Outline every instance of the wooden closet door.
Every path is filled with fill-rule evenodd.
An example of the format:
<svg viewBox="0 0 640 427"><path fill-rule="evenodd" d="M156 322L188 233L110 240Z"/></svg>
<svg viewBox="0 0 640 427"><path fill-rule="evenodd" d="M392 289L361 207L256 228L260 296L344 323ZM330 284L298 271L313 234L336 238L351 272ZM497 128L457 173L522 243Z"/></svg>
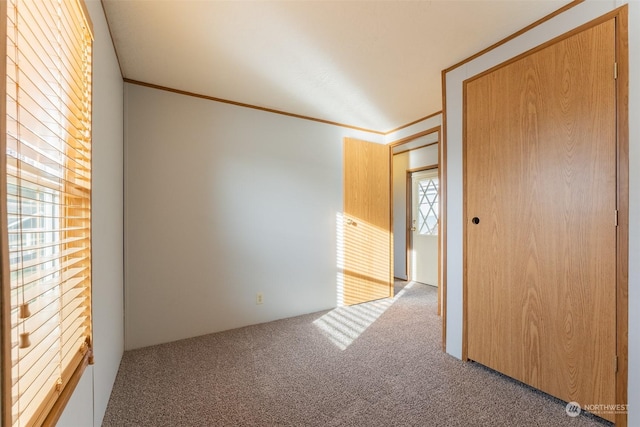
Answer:
<svg viewBox="0 0 640 427"><path fill-rule="evenodd" d="M466 345L469 358L566 401L576 401L582 405L615 403L616 310L616 115L614 70L615 54L615 22L611 20L585 30L465 83L465 267ZM602 414L604 418L613 419L612 415Z"/></svg>

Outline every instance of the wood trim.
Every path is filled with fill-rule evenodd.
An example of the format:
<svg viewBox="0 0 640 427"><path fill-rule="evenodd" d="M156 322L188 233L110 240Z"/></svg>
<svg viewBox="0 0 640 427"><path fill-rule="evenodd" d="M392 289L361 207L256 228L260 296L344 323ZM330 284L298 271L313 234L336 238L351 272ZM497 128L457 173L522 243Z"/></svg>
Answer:
<svg viewBox="0 0 640 427"><path fill-rule="evenodd" d="M387 144L392 148L396 148L395 147L412 141L423 136L429 135L436 132L440 133L441 126L438 126L431 128L403 138L393 141ZM397 152L393 154L398 154ZM439 134L438 139L439 141Z"/></svg>
<svg viewBox="0 0 640 427"><path fill-rule="evenodd" d="M389 295L392 299L395 295L394 272L394 238L393 229L394 225L393 194L393 149L390 147L388 148L389 174L388 184L389 188L389 259Z"/></svg>
<svg viewBox="0 0 640 427"><path fill-rule="evenodd" d="M0 237L1 257L0 280L1 291L0 304L0 332L2 356L0 356L1 364L0 377L1 381L0 392L2 397L0 402L1 410L0 425L11 426L11 409L12 405L11 398L11 358L3 356L11 354L10 320L10 271L8 251L4 250L8 245L7 202L5 192L7 185L6 131L6 119L7 115L6 106L6 78L0 80L0 92L3 100L0 104L0 115L2 122L0 137L0 186L3 190L0 200ZM0 43L0 58L6 77L7 65L7 1L0 1Z"/></svg>
<svg viewBox="0 0 640 427"><path fill-rule="evenodd" d="M617 9L616 24L616 59L618 66L618 75L616 88L617 94L617 196L618 218L617 241L616 314L618 370L616 376L616 403L628 405L628 328L629 324L628 307L628 265L629 243L629 115L628 111L629 91L628 34L628 4ZM615 419L616 426L624 427L628 426L628 413L617 413Z"/></svg>
<svg viewBox="0 0 640 427"><path fill-rule="evenodd" d="M100 2L107 27L113 48L114 53L118 64L121 76L124 78L124 74L121 60L120 59L113 34L112 28L106 12L104 0L100 0Z"/></svg>
<svg viewBox="0 0 640 427"><path fill-rule="evenodd" d="M437 163L429 165L420 167L409 169L407 169L407 172L413 174L411 173L421 172L423 171L435 169L439 167L439 164Z"/></svg>
<svg viewBox="0 0 640 427"><path fill-rule="evenodd" d="M385 136L385 133L380 131L344 124L323 119L316 118L264 107L229 100L191 92L154 84L131 79L125 77L123 80L124 82L154 89L161 90L182 95L208 100L261 111L311 121L366 132Z"/></svg>
<svg viewBox="0 0 640 427"><path fill-rule="evenodd" d="M405 265L407 280L410 281L414 279L410 276L411 268L410 257L409 255L413 245L412 236L410 230L412 218L412 191L411 172L407 169L405 172Z"/></svg>
<svg viewBox="0 0 640 427"><path fill-rule="evenodd" d="M442 300L443 296L441 280L442 265L441 264L444 255L442 252L442 239L441 234L443 230L441 226L442 216L442 211L440 208L440 202L442 199L442 195L443 193L441 183L442 185L442 180L440 168L440 145L438 145L438 160L439 164L438 171L439 193L438 195L439 199L438 226L437 254L438 252L437 265L438 266L437 273L437 285L438 289L437 302L437 315L441 317L442 309Z"/></svg>
<svg viewBox="0 0 640 427"><path fill-rule="evenodd" d="M403 129L413 125L431 118L436 116L443 113L441 112L443 111L440 111L436 112L406 124L396 128L384 132L385 136L392 133Z"/></svg>
<svg viewBox="0 0 640 427"><path fill-rule="evenodd" d="M416 147L411 148L401 151L399 151L395 153L392 154L397 155L413 151L417 150L431 146L436 145L440 142L437 141L435 142L426 144Z"/></svg>
<svg viewBox="0 0 640 427"><path fill-rule="evenodd" d="M442 132L440 137L439 152L440 193L440 209L441 213L440 228L441 232L440 245L441 245L440 252L442 255L440 262L441 270L440 274L441 302L442 332L442 351L446 353L447 315L447 131L446 98L446 71L442 70L441 75L442 105Z"/></svg>
<svg viewBox="0 0 640 427"><path fill-rule="evenodd" d="M462 217L463 221L462 228L462 315L462 346L461 357L463 361L468 361L468 330L467 326L468 320L468 300L467 283L468 279L467 270L467 218L466 214L467 210L467 161L467 127L466 123L467 101L467 80L462 83L463 88L462 95L463 99L462 104L462 188Z"/></svg>
<svg viewBox="0 0 640 427"><path fill-rule="evenodd" d="M451 66L442 72L447 73L503 45L525 33L538 26L546 22L585 1L586 0L575 0L570 3L560 8L518 31L471 56ZM444 109L444 102L443 104L443 111Z"/></svg>

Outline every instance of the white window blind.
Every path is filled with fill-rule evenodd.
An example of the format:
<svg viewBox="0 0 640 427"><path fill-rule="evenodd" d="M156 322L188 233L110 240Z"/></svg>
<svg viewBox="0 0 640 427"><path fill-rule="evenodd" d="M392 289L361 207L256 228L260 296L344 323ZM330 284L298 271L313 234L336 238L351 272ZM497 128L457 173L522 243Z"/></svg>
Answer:
<svg viewBox="0 0 640 427"><path fill-rule="evenodd" d="M2 256L3 316L3 425L19 427L53 423L91 356L91 102L92 39L91 27L82 4L77 0L6 0L6 32L5 133L3 137L4 177Z"/></svg>

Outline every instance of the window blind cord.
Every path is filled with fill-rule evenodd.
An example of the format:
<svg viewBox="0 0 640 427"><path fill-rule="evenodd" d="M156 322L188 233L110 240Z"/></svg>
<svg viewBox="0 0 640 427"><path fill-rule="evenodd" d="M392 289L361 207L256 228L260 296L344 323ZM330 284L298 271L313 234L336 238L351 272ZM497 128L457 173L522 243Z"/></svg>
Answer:
<svg viewBox="0 0 640 427"><path fill-rule="evenodd" d="M18 286L19 304L20 304L18 320L20 325L19 331L19 349L27 348L31 345L30 340L30 334L26 329L26 320L31 314L27 302L25 301L24 282L24 239L23 201L22 185L17 185L17 197L16 204L18 221L18 241L20 257L18 271L16 275ZM18 41L20 36L18 30L19 14L17 8L14 8L14 15L16 24L15 29L15 48L16 96L16 117L19 124L21 117L19 102L20 98L20 75L19 56ZM22 141L21 134L21 126L16 127L16 137L19 142ZM18 160L22 159L21 144L17 144L17 156ZM20 167L17 172L18 183L22 182L22 171Z"/></svg>
<svg viewBox="0 0 640 427"><path fill-rule="evenodd" d="M62 14L62 2L59 0L57 10L57 25L58 29L57 36L57 72L58 96L61 100L64 93L62 69L65 65L62 56L62 23L63 19ZM55 387L56 391L60 392L62 388L63 357L64 341L64 333L58 335L60 355L57 359L58 371L58 376ZM58 110L58 136L57 141L61 152L63 152L65 143L60 136L63 134L61 130L64 119L62 104ZM57 314L59 318L59 325L63 325L64 320L62 315L63 305L63 283L61 280L58 284L59 293L58 291L59 309ZM58 186L62 191L66 191L64 171L58 177ZM64 223L64 228L68 227L68 221L62 218L61 212L57 212L60 217L59 221ZM65 199L64 208L64 218L67 218L68 210ZM62 252L62 247L57 245L58 253ZM55 241L60 242L60 235ZM57 226L62 227L62 223L58 223ZM59 274L63 274L65 270L61 270Z"/></svg>

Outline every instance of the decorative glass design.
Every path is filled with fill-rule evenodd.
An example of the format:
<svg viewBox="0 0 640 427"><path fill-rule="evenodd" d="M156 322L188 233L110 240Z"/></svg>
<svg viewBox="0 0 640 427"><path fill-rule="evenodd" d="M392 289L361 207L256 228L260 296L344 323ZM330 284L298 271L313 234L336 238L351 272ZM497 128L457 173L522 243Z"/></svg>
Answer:
<svg viewBox="0 0 640 427"><path fill-rule="evenodd" d="M418 181L418 232L422 235L438 235L438 221L439 185L437 177L431 177L429 178L425 178Z"/></svg>

